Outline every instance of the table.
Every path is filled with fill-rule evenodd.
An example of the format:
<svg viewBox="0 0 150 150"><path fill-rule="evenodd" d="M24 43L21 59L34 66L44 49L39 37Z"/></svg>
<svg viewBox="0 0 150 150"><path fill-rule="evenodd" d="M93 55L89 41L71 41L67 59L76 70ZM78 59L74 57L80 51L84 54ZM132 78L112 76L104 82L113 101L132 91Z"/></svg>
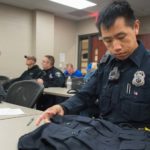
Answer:
<svg viewBox="0 0 150 150"><path fill-rule="evenodd" d="M50 88L45 88L44 91L44 93L52 95L66 97L70 97L74 95L75 94L69 94L67 93L68 89L67 88L59 87L48 87Z"/></svg>
<svg viewBox="0 0 150 150"><path fill-rule="evenodd" d="M3 150L17 150L17 145L19 137L34 130L34 129L38 127L35 124L35 120L40 116L38 115L33 115L29 116L23 116L18 118L14 118L2 120L0 120L0 149Z"/></svg>
<svg viewBox="0 0 150 150"><path fill-rule="evenodd" d="M23 117L26 116L37 115L42 113L42 111L37 110L25 107L16 105L14 104L12 104L5 102L2 101L0 104L0 108L10 108L14 109L19 108L24 112L24 114L18 115L0 115L0 120L8 119L13 118Z"/></svg>
<svg viewBox="0 0 150 150"><path fill-rule="evenodd" d="M19 137L34 130L34 129L38 127L35 125L35 121L39 116L42 112L42 111L37 110L16 105L5 102L1 102L3 103L0 103L0 108L9 108L14 109L18 108L22 110L25 114L19 115L0 115L0 149L5 150L17 150L17 145Z"/></svg>

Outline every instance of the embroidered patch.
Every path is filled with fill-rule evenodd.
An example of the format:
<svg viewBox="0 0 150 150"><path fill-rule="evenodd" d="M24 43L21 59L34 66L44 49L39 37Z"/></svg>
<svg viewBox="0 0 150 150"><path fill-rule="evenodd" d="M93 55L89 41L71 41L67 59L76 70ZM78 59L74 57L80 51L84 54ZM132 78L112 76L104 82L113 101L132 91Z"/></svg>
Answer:
<svg viewBox="0 0 150 150"><path fill-rule="evenodd" d="M60 72L56 72L55 75L55 76L60 77L61 77L61 73Z"/></svg>
<svg viewBox="0 0 150 150"><path fill-rule="evenodd" d="M49 74L49 78L52 79L53 77L53 75L51 74Z"/></svg>

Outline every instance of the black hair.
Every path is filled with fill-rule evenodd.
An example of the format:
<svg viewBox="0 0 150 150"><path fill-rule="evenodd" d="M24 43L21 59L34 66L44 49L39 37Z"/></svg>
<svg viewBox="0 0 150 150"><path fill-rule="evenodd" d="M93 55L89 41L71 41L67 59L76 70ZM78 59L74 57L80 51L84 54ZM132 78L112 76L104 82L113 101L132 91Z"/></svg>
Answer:
<svg viewBox="0 0 150 150"><path fill-rule="evenodd" d="M50 62L52 66L54 66L55 60L53 56L49 55L45 55L46 59L47 57Z"/></svg>
<svg viewBox="0 0 150 150"><path fill-rule="evenodd" d="M135 14L134 16L134 12L130 5L127 1L121 0L117 0L115 1L114 1L110 4L101 12L100 12L98 17L97 20L96 24L99 31L100 31L100 27L103 26L107 29L109 29L114 23L118 17L124 17L127 24L127 25L132 26L133 26L134 22L136 19Z"/></svg>

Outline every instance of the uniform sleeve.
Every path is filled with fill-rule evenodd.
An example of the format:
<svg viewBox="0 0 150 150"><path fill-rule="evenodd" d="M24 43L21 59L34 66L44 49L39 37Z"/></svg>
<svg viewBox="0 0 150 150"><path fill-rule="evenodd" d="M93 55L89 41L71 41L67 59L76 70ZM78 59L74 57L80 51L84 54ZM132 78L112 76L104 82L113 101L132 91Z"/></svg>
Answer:
<svg viewBox="0 0 150 150"><path fill-rule="evenodd" d="M31 80L32 78L29 74L28 70L25 71L20 75L19 80Z"/></svg>
<svg viewBox="0 0 150 150"><path fill-rule="evenodd" d="M67 113L74 113L78 112L87 107L89 103L94 104L95 102L93 98L94 96L96 100L96 97L98 97L97 92L98 85L97 82L98 76L98 72L95 72L95 73L92 77L90 81L84 85L80 91L74 96L70 97L69 99L62 103L61 102L62 107L64 107L67 111Z"/></svg>
<svg viewBox="0 0 150 150"><path fill-rule="evenodd" d="M35 79L42 78L44 74L44 73L41 69L37 69L34 73L33 79Z"/></svg>
<svg viewBox="0 0 150 150"><path fill-rule="evenodd" d="M65 77L63 73L59 71L56 71L53 79L51 79L44 81L44 87L47 87L45 88L50 87L64 87L65 83Z"/></svg>

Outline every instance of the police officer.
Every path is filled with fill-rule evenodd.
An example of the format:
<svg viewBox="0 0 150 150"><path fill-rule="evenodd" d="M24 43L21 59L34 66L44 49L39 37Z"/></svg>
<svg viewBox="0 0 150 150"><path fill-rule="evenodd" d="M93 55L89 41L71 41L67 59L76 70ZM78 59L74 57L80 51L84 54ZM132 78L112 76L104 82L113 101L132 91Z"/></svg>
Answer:
<svg viewBox="0 0 150 150"><path fill-rule="evenodd" d="M44 73L39 67L36 63L36 57L34 56L26 56L25 54L24 58L26 59L27 70L24 71L20 76L20 77L10 80L7 82L3 84L3 86L5 90L6 92L7 90L11 84L12 84L18 81L27 80L37 79L43 76Z"/></svg>
<svg viewBox="0 0 150 150"><path fill-rule="evenodd" d="M19 80L24 80L33 79L37 79L43 76L43 71L38 67L40 66L36 65L36 57L32 56L26 56L25 54L24 58L26 58L26 64L28 67L28 69L22 73L22 74L19 78Z"/></svg>
<svg viewBox="0 0 150 150"><path fill-rule="evenodd" d="M37 82L40 84L43 84L45 88L52 87L63 87L65 84L65 78L64 74L60 70L55 67L54 66L55 60L53 56L49 55L45 55L42 61L42 65L44 73L43 77L38 79L37 78ZM40 99L38 103L37 104L37 109L44 110L48 107L53 105L54 104L55 104L62 100L61 98L57 97L44 94Z"/></svg>
<svg viewBox="0 0 150 150"><path fill-rule="evenodd" d="M49 121L47 120L57 114L62 115L75 112L78 112L85 108L94 103L92 97L95 96L99 99L99 106L100 116L105 119L117 124L124 123L129 123L137 128L145 126L150 125L150 68L149 70L150 62L150 52L146 50L141 41L137 41L136 37L139 32L139 20L135 16L133 11L128 2L124 1L114 1L102 12L100 14L97 21L97 26L99 30L105 45L111 54L106 56L101 60L99 67L96 72L92 77L90 81L74 96L59 105L56 105L47 109L39 118L36 123L39 124L42 120Z"/></svg>
<svg viewBox="0 0 150 150"><path fill-rule="evenodd" d="M42 65L44 73L44 76L41 78L37 79L37 82L43 84L44 84L44 86L45 88L50 87L63 87L65 82L65 78L63 73L58 68L54 67L55 60L53 56L49 55L45 55L42 61Z"/></svg>

